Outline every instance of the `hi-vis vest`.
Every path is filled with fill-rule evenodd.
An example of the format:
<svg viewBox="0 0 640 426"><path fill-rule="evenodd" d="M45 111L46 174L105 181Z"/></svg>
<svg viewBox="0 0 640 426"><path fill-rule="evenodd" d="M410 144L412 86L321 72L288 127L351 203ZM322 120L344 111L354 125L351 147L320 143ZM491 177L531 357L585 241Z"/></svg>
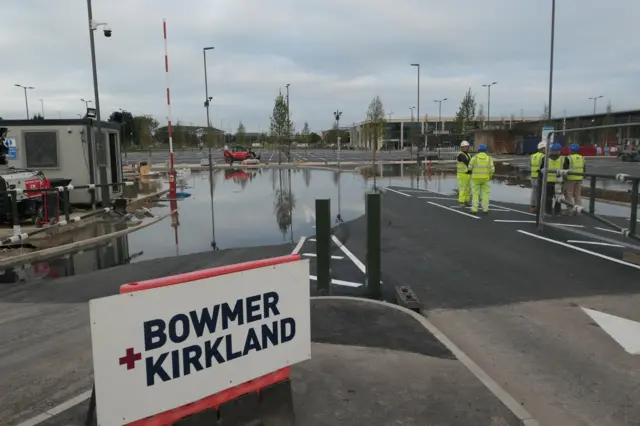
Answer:
<svg viewBox="0 0 640 426"><path fill-rule="evenodd" d="M579 154L573 154L569 156L568 155L570 172L577 173L584 173L585 165L585 161L583 156ZM566 180L573 181L582 181L584 177L582 176L568 175Z"/></svg>
<svg viewBox="0 0 640 426"><path fill-rule="evenodd" d="M542 160L544 158L544 154L540 152L537 152L530 156L531 174L531 178L538 178Z"/></svg>
<svg viewBox="0 0 640 426"><path fill-rule="evenodd" d="M463 162L458 161L457 164L457 175L466 175L468 171L468 169L467 165ZM470 160L471 158L470 154L462 151L458 153L461 154L465 156Z"/></svg>
<svg viewBox="0 0 640 426"><path fill-rule="evenodd" d="M471 159L469 166L469 170L472 170L471 178L474 180L490 180L492 174L494 169L494 165L493 160L488 154L484 153L479 153Z"/></svg>
<svg viewBox="0 0 640 426"><path fill-rule="evenodd" d="M545 160L548 162L547 166L549 170L547 180L547 182L556 182L557 180L556 170L559 170L563 168L564 158L563 156L559 156L556 160L550 159Z"/></svg>

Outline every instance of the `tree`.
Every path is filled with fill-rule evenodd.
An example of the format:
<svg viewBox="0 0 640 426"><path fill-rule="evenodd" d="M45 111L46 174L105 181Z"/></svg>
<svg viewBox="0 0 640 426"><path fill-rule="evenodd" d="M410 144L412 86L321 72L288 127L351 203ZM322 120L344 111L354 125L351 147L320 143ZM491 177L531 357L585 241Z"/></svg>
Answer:
<svg viewBox="0 0 640 426"><path fill-rule="evenodd" d="M134 128L134 137L138 142L141 148L150 148L153 142L157 128L159 127L159 123L152 116L144 115L139 116L133 116Z"/></svg>
<svg viewBox="0 0 640 426"><path fill-rule="evenodd" d="M366 115L365 131L367 136L366 136L368 140L372 140L374 146L372 148L373 156L372 160L374 169L375 172L376 162L376 155L377 151L380 147L380 139L383 137L386 125L386 116L383 104L379 96L376 95L369 104ZM375 175L374 176L374 191L376 186Z"/></svg>
<svg viewBox="0 0 640 426"><path fill-rule="evenodd" d="M236 133L236 143L242 146L245 141L246 135L246 130L244 125L240 120Z"/></svg>
<svg viewBox="0 0 640 426"><path fill-rule="evenodd" d="M312 144L316 144L320 143L322 139L321 136L314 132L311 132L309 135L309 143Z"/></svg>
<svg viewBox="0 0 640 426"><path fill-rule="evenodd" d="M44 117L39 113L35 115L34 115L32 119L35 120L44 120Z"/></svg>
<svg viewBox="0 0 640 426"><path fill-rule="evenodd" d="M305 186L308 188L310 186L311 178L311 169L307 167L303 168L303 176L305 184Z"/></svg>
<svg viewBox="0 0 640 426"><path fill-rule="evenodd" d="M455 120L457 132L462 134L466 133L469 129L471 124L475 119L476 111L476 107L475 96L471 90L471 88L469 88L464 97L455 116Z"/></svg>
<svg viewBox="0 0 640 426"><path fill-rule="evenodd" d="M606 114L612 114L612 105L610 100L609 100L606 107Z"/></svg>
<svg viewBox="0 0 640 426"><path fill-rule="evenodd" d="M309 127L308 122L305 121L300 135L303 142L305 143L309 143L310 130Z"/></svg>
<svg viewBox="0 0 640 426"><path fill-rule="evenodd" d="M484 105L480 104L478 108L476 117L475 118L475 127L478 128L483 129L485 126L485 122L486 118L484 115Z"/></svg>
<svg viewBox="0 0 640 426"><path fill-rule="evenodd" d="M270 119L270 134L282 143L282 141L291 137L293 133L293 125L290 119L285 98L280 91L274 102L274 105Z"/></svg>
<svg viewBox="0 0 640 426"><path fill-rule="evenodd" d="M131 144L134 139L135 128L133 115L130 112L122 110L122 111L113 111L109 117L108 121L118 123L121 125L121 141L123 145Z"/></svg>

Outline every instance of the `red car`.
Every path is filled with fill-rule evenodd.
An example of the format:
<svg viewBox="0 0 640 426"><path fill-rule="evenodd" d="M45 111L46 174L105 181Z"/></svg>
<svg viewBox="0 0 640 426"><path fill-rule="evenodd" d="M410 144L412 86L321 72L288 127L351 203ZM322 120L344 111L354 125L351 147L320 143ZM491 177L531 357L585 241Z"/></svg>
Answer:
<svg viewBox="0 0 640 426"><path fill-rule="evenodd" d="M260 156L255 154L251 149L247 149L239 146L236 146L231 149L224 149L224 159L226 163L231 164L234 162L240 162L251 159L255 159L259 160Z"/></svg>

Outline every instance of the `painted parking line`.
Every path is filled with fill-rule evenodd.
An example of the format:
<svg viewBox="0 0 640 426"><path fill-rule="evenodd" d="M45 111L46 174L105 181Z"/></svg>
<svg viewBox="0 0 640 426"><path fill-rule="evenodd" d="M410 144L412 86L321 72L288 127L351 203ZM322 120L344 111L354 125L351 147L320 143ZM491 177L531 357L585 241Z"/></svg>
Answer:
<svg viewBox="0 0 640 426"><path fill-rule="evenodd" d="M41 414L23 422L15 426L35 426L42 423L63 412L85 401L91 397L92 389L85 392L50 409Z"/></svg>
<svg viewBox="0 0 640 426"><path fill-rule="evenodd" d="M405 193L389 188L385 188L385 190L387 190L404 196L409 197L413 197L410 195Z"/></svg>
<svg viewBox="0 0 640 426"><path fill-rule="evenodd" d="M347 281L335 279L331 279L331 284L350 287L356 288L361 287L364 285L362 283L358 283ZM317 276L309 275L310 280L317 281Z"/></svg>
<svg viewBox="0 0 640 426"><path fill-rule="evenodd" d="M591 241L573 240L567 240L567 243L578 244L592 245L596 245L610 247L618 247L623 248L624 246L617 244L608 243L595 241Z"/></svg>
<svg viewBox="0 0 640 426"><path fill-rule="evenodd" d="M342 243L335 235L332 235L332 239L349 259L361 270L361 272L366 274L366 268L364 264L345 246Z"/></svg>
<svg viewBox="0 0 640 426"><path fill-rule="evenodd" d="M494 220L494 222L501 223L536 223L536 221L532 220Z"/></svg>
<svg viewBox="0 0 640 426"><path fill-rule="evenodd" d="M586 226L582 225L573 224L557 223L550 222L548 223L557 226L571 227L578 228L583 228Z"/></svg>
<svg viewBox="0 0 640 426"><path fill-rule="evenodd" d="M545 237L522 230L518 230L519 233L548 242L568 248L587 254L607 260L622 265L630 267L636 269L640 270L640 265L633 264L625 261L608 256L595 252L576 246L549 238Z"/></svg>
<svg viewBox="0 0 640 426"><path fill-rule="evenodd" d="M595 227L593 228L599 230L616 234L621 234L621 232L619 231L614 230L600 227Z"/></svg>
<svg viewBox="0 0 640 426"><path fill-rule="evenodd" d="M317 257L317 254L315 253L303 253L302 256L311 257ZM341 260L345 258L342 256L336 256L332 255L331 258L332 259Z"/></svg>
<svg viewBox="0 0 640 426"><path fill-rule="evenodd" d="M471 218L476 219L480 219L479 217L469 213L463 212L463 211L452 208L436 203L429 201L427 203L437 207L451 211Z"/></svg>
<svg viewBox="0 0 640 426"><path fill-rule="evenodd" d="M304 244L306 237L305 238L304 236L300 238L297 244L292 252L292 254L297 254L300 250Z"/></svg>

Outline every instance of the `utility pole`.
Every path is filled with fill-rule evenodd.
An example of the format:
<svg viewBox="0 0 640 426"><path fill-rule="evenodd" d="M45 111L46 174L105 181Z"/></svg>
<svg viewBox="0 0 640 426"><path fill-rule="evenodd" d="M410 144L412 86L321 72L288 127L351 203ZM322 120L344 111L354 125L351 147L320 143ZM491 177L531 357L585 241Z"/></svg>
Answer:
<svg viewBox="0 0 640 426"><path fill-rule="evenodd" d="M488 126L490 126L490 110L491 90L491 86L498 84L495 81L489 84L483 84L482 87L486 87L488 91L487 117L486 121Z"/></svg>
<svg viewBox="0 0 640 426"><path fill-rule="evenodd" d="M340 129L339 122L342 114L343 113L338 110L337 109L334 113L335 121L336 119L337 149L337 156L338 170L340 167L340 152L341 146Z"/></svg>
<svg viewBox="0 0 640 426"><path fill-rule="evenodd" d="M42 118L45 118L44 105L44 101L41 97L39 100L40 100L41 106L41 112Z"/></svg>
<svg viewBox="0 0 640 426"><path fill-rule="evenodd" d="M100 25L104 26L104 31L105 37L111 37L111 31L106 23L94 22L92 11L92 0L87 0L87 7L89 27L90 48L91 54L95 107L95 118L97 134L95 138L99 172L99 182L101 185L101 201L103 207L108 207L110 204L110 187L107 183L107 170L106 159L107 151L105 147L105 138L102 130L100 110L98 80L94 33Z"/></svg>
<svg viewBox="0 0 640 426"><path fill-rule="evenodd" d="M205 100L204 105L206 109L207 131L208 152L208 156L209 168L212 169L212 144L211 139L213 135L211 135L211 128L210 113L209 108L212 97L209 97L208 90L207 66L206 57L206 51L215 49L213 47L204 47L203 50L204 70L205 88ZM213 243L215 245L215 239Z"/></svg>
<svg viewBox="0 0 640 426"><path fill-rule="evenodd" d="M419 63L415 63L410 65L417 68L417 117L418 121L420 124L420 134L422 134L422 128L420 120L420 65Z"/></svg>
<svg viewBox="0 0 640 426"><path fill-rule="evenodd" d="M603 98L603 95L599 95L601 96L594 97L590 97L589 100L593 100L593 121L595 125L596 108L597 100Z"/></svg>
<svg viewBox="0 0 640 426"><path fill-rule="evenodd" d="M289 153L288 154L288 162L292 161L291 160L291 134L290 117L289 96L289 90L290 84L286 84L286 97L287 119L287 136Z"/></svg>
<svg viewBox="0 0 640 426"><path fill-rule="evenodd" d="M29 112L28 99L27 90L33 90L34 88L35 87L28 86L24 86L19 84L15 84L15 86L23 89L24 91L25 103L27 119L28 120L30 119Z"/></svg>
<svg viewBox="0 0 640 426"><path fill-rule="evenodd" d="M442 102L448 100L448 98L444 98L440 100L435 100L433 101L439 104L439 118L438 123L441 123L442 119L441 118L441 108ZM438 126L436 126L436 134L438 134ZM442 130L442 126L440 126L440 130Z"/></svg>

